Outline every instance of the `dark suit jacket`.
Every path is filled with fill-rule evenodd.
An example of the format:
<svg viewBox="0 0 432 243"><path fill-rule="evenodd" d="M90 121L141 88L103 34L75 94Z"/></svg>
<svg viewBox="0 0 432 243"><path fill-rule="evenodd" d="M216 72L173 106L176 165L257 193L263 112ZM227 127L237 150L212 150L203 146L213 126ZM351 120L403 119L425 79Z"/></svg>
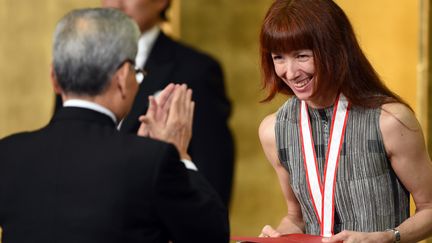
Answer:
<svg viewBox="0 0 432 243"><path fill-rule="evenodd" d="M48 126L37 131L15 135L0 140L0 225L3 229L3 243L45 243L49 242L70 243L132 243L166 242L170 239L174 242L228 242L228 222L226 210L216 193L197 172L186 170L173 145L116 131L113 120L103 114L87 109L67 107L58 111Z"/></svg>
<svg viewBox="0 0 432 243"><path fill-rule="evenodd" d="M135 134L139 126L138 117L146 112L148 105L148 96L162 89L171 82L178 83L186 83L193 91L193 99L196 103L194 116L193 135L189 148L189 152L197 167L219 194L226 205L230 202L233 176L234 150L233 138L228 126L228 120L230 113L230 102L226 96L222 71L220 65L212 58L191 48L174 41L161 32L154 44L145 67L147 74L140 86L138 93L131 111L122 124L121 131ZM57 107L61 107L61 101L58 96Z"/></svg>

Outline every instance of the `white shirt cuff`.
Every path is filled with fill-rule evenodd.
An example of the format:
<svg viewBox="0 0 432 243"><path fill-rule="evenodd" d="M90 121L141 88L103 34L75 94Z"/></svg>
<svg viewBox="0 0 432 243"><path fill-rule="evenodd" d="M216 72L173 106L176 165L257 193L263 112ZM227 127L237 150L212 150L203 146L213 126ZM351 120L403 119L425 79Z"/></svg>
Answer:
<svg viewBox="0 0 432 243"><path fill-rule="evenodd" d="M198 169L195 164L191 161L186 159L181 159L181 162L183 162L186 168L191 170L198 171Z"/></svg>

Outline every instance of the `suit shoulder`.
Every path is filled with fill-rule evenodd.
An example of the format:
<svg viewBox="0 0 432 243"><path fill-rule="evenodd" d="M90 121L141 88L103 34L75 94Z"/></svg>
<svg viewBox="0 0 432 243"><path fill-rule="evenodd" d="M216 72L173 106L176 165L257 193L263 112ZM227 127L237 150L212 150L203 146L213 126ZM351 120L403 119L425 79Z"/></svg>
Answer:
<svg viewBox="0 0 432 243"><path fill-rule="evenodd" d="M16 139L20 139L19 138L24 136L24 137L28 134L30 133L28 132L20 132L18 133L7 135L4 137L0 139L0 140L1 143L5 143L11 141L12 139L12 141Z"/></svg>
<svg viewBox="0 0 432 243"><path fill-rule="evenodd" d="M38 131L23 131L25 132L21 132L8 135L0 139L0 147L8 145L14 145L19 142L31 141L32 140L31 138L38 134Z"/></svg>
<svg viewBox="0 0 432 243"><path fill-rule="evenodd" d="M7 158L13 158L13 157L17 158L20 156L24 156L29 153L30 150L36 150L36 145L41 146L45 144L42 133L38 131L27 131L25 132L21 132L10 135L0 139L0 160Z"/></svg>

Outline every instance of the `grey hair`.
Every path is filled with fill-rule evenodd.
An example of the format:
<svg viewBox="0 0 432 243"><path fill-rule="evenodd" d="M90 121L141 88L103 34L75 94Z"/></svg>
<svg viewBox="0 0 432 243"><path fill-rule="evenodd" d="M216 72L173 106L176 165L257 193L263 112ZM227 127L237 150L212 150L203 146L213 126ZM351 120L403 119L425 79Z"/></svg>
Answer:
<svg viewBox="0 0 432 243"><path fill-rule="evenodd" d="M137 45L140 34L137 24L125 14L118 10L106 8L93 8L85 9L73 10L62 18L57 24L54 35L53 56L53 61L55 76L63 92L79 95L85 95L94 96L102 93L109 83L113 75L122 63L128 60L134 62L137 52Z"/></svg>

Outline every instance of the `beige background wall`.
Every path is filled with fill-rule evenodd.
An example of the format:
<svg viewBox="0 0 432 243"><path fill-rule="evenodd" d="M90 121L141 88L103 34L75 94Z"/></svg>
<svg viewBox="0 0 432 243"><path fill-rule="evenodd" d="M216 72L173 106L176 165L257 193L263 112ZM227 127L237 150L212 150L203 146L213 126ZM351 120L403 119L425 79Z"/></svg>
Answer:
<svg viewBox="0 0 432 243"><path fill-rule="evenodd" d="M69 10L78 6L98 6L99 0L40 0L36 1L18 0L0 0L0 28L2 32L0 38L0 138L14 132L39 128L49 120L53 104L53 96L49 78L49 70L51 59L51 37L57 20Z"/></svg>
<svg viewBox="0 0 432 243"><path fill-rule="evenodd" d="M258 58L258 39L259 27L263 17L272 0L243 0L239 1L225 0L182 0L180 5L181 15L175 19L174 33L181 36L181 39L211 54L221 61L225 72L227 89L234 106L232 118L230 124L234 132L237 145L237 157L234 195L230 211L232 235L257 235L264 224L277 224L286 211L282 196L273 170L264 157L257 136L257 130L260 122L265 115L275 111L284 100L283 96L268 104L259 104L263 94L260 90L260 76ZM17 131L36 129L48 122L51 114L53 97L49 81L49 68L51 56L51 35L56 22L67 11L76 7L99 6L99 0L40 0L36 1L18 0L0 0L0 28L3 32L0 36L0 138ZM388 85L408 101L416 109L416 76L418 29L418 1L408 0L397 1L397 6L393 0L362 0L336 0L351 18L361 44L371 61Z"/></svg>
<svg viewBox="0 0 432 243"><path fill-rule="evenodd" d="M419 12L419 1L407 0L398 1L384 0L377 1L369 0L360 1L348 0L336 0L345 11L351 20L361 45L372 63L385 82L390 88L401 96L416 110L417 75L418 43L419 22L418 24Z"/></svg>

